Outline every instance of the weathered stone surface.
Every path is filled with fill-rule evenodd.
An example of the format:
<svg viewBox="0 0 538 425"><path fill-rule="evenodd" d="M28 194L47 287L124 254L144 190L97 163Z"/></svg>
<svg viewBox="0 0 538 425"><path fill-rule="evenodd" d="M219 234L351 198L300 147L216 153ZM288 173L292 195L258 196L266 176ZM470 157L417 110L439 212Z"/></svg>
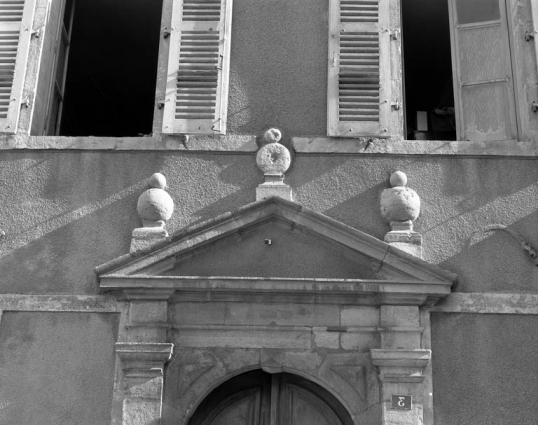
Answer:
<svg viewBox="0 0 538 425"><path fill-rule="evenodd" d="M304 304L260 304L238 303L228 303L226 306L226 315L224 323L231 325L269 325L292 326L338 326L339 318L338 306L328 305Z"/></svg>
<svg viewBox="0 0 538 425"><path fill-rule="evenodd" d="M342 349L347 350L366 351L375 348L380 347L380 342L379 335L375 332L357 332L349 333L349 332L341 334L341 345Z"/></svg>
<svg viewBox="0 0 538 425"><path fill-rule="evenodd" d="M292 190L290 186L282 183L264 183L259 185L256 189L256 200L259 201L275 196L292 201L293 197Z"/></svg>
<svg viewBox="0 0 538 425"><path fill-rule="evenodd" d="M397 326L418 327L420 324L420 314L418 307L412 306L381 306L380 309L381 316L380 317L380 326Z"/></svg>
<svg viewBox="0 0 538 425"><path fill-rule="evenodd" d="M204 348L213 347L262 348L311 349L311 330L307 328L262 327L242 326L226 326L186 327L176 326L175 329L178 335L177 344L178 348L187 347L193 347Z"/></svg>
<svg viewBox="0 0 538 425"><path fill-rule="evenodd" d="M147 302L131 302L130 305L129 318L132 323L163 323L167 322L168 314L168 303L163 301L152 301Z"/></svg>
<svg viewBox="0 0 538 425"><path fill-rule="evenodd" d="M340 332L329 332L324 328L313 328L313 335L314 341L313 339L314 346L320 349L328 348L329 349L340 349Z"/></svg>
<svg viewBox="0 0 538 425"><path fill-rule="evenodd" d="M259 169L265 174L277 174L275 175L283 174L287 171L291 163L290 153L286 147L278 143L271 143L264 146L258 151L256 159Z"/></svg>
<svg viewBox="0 0 538 425"><path fill-rule="evenodd" d="M380 317L380 312L379 308L362 306L363 307L348 307L342 308L341 313L341 320L340 324L343 326L378 326Z"/></svg>
<svg viewBox="0 0 538 425"><path fill-rule="evenodd" d="M169 194L162 189L156 188L151 188L142 193L138 199L137 210L141 219L151 222L155 222L160 220L167 221L172 215L174 207L173 201Z"/></svg>
<svg viewBox="0 0 538 425"><path fill-rule="evenodd" d="M384 420L383 425L423 425L423 409L421 405L415 405L412 410L407 411L401 410L392 410L389 408L385 408L384 415Z"/></svg>

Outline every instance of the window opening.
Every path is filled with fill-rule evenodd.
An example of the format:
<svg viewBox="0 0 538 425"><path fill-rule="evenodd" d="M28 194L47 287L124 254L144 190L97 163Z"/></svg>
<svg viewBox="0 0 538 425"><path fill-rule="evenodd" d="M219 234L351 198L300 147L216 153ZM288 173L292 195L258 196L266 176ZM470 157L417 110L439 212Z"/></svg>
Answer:
<svg viewBox="0 0 538 425"><path fill-rule="evenodd" d="M75 0L68 62L66 67L57 66L57 81L65 77L65 96L62 96L63 107L52 106L49 110L49 117L57 110L58 118L48 117L59 124L59 129L49 130L47 134L58 134L68 136L139 136L151 133L152 127L160 34L162 0ZM64 15L64 23L69 12L69 6Z"/></svg>
<svg viewBox="0 0 538 425"><path fill-rule="evenodd" d="M405 109L407 125L406 133L409 140L456 140L456 125L451 54L449 12L447 0L402 0L402 21L405 79ZM474 3L464 0L460 3Z"/></svg>

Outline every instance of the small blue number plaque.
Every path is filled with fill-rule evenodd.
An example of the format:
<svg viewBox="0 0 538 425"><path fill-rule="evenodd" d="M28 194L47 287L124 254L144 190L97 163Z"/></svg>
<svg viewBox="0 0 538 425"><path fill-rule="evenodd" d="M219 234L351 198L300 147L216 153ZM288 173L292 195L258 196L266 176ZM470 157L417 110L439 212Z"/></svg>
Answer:
<svg viewBox="0 0 538 425"><path fill-rule="evenodd" d="M392 409L401 410L411 410L412 406L412 396L408 395L392 395Z"/></svg>

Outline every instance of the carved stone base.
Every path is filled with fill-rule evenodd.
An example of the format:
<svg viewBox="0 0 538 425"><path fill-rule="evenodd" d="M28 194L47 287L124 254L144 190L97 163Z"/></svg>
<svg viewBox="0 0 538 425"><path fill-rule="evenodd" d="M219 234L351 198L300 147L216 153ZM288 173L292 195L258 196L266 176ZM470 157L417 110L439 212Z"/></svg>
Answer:
<svg viewBox="0 0 538 425"><path fill-rule="evenodd" d="M292 192L291 187L287 185L282 182L267 182L259 185L256 189L256 200L259 201L272 197L278 197L283 198L287 200L292 201Z"/></svg>

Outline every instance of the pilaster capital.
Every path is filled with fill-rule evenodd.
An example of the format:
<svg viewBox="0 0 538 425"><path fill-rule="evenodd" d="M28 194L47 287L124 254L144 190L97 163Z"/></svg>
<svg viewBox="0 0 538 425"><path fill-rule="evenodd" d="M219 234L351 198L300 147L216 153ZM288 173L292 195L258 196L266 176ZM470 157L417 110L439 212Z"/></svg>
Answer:
<svg viewBox="0 0 538 425"><path fill-rule="evenodd" d="M431 362L431 350L427 349L371 349L371 355L373 366L384 367L393 367L416 368L424 368Z"/></svg>
<svg viewBox="0 0 538 425"><path fill-rule="evenodd" d="M122 363L122 367L124 371L133 370L137 370L156 371L161 373L165 363L171 359L173 351L173 343L146 343L124 342L119 342L115 344L116 352Z"/></svg>
<svg viewBox="0 0 538 425"><path fill-rule="evenodd" d="M371 352L372 363L379 368L379 377L382 383L397 383L418 384L422 383L424 379L423 370L431 362L431 350L421 349L372 349Z"/></svg>

